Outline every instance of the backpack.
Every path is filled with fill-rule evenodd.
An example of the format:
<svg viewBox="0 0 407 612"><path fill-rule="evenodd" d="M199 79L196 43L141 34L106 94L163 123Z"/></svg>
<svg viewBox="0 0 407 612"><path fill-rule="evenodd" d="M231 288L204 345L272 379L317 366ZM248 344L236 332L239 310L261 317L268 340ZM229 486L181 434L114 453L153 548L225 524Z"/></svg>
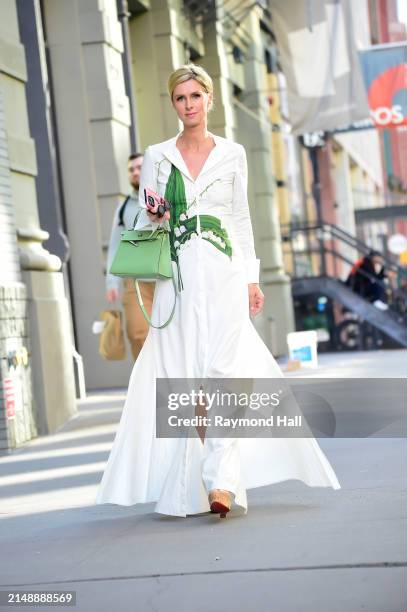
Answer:
<svg viewBox="0 0 407 612"><path fill-rule="evenodd" d="M363 263L364 261L364 257L362 257L355 262L345 282L346 286L350 286L354 283L351 282L353 281L358 270Z"/></svg>

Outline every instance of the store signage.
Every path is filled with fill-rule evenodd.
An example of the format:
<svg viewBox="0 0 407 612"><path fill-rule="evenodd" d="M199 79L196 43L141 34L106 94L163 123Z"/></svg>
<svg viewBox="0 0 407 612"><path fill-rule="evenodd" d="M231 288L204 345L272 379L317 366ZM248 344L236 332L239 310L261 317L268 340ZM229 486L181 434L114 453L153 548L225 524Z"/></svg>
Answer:
<svg viewBox="0 0 407 612"><path fill-rule="evenodd" d="M374 125L379 128L389 128L407 125L407 43L397 44L381 45L376 48L372 47L368 50L360 52L364 78L367 89L371 117Z"/></svg>

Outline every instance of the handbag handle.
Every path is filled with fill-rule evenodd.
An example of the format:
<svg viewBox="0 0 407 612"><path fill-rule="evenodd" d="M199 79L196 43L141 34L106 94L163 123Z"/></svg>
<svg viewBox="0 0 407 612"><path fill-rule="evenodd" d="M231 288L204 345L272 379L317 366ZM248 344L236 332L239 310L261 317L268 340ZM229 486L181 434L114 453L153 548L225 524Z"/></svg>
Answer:
<svg viewBox="0 0 407 612"><path fill-rule="evenodd" d="M171 321L173 317L175 310L177 297L177 293L174 276L170 277L172 278L174 289L174 302L170 316L167 321L163 324L159 326L153 324L145 308L137 279L135 279L135 285L138 302L143 314L149 325L157 329L161 329L167 326Z"/></svg>
<svg viewBox="0 0 407 612"><path fill-rule="evenodd" d="M171 313L167 321L163 324L159 326L153 324L148 314L144 305L139 285L137 279L135 279L135 285L136 293L139 305L141 309L143 315L149 325L157 329L161 329L167 326L171 321L173 317L175 311L177 296L177 291L174 276L171 276L172 280L174 289L174 302ZM149 237L153 236L154 233L162 229L157 222L157 227L153 229ZM133 230L141 212L141 208L136 215L133 225Z"/></svg>

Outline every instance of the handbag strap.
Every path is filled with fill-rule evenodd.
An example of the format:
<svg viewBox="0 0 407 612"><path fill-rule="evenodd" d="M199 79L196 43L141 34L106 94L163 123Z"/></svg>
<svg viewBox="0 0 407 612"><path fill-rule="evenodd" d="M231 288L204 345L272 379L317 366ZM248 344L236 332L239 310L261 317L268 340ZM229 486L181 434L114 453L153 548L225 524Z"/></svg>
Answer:
<svg viewBox="0 0 407 612"><path fill-rule="evenodd" d="M177 296L177 291L174 276L171 276L174 288L174 302L171 313L167 321L163 324L159 326L153 324L145 308L137 279L135 279L135 285L138 302L143 314L149 325L157 329L161 329L167 326L171 321L173 317L175 311Z"/></svg>
<svg viewBox="0 0 407 612"><path fill-rule="evenodd" d="M177 296L177 290L175 282L174 276L173 274L172 279L174 290L174 302L171 313L167 321L163 324L159 326L153 324L148 314L144 304L137 278L135 281L135 285L136 293L139 305L141 309L143 315L149 325L157 329L161 329L167 326L171 321L173 317L175 311ZM141 208L136 215L133 225L133 230L141 212ZM153 235L157 230L161 229L158 223L156 228L153 229L149 237L153 236ZM178 269L178 276L179 274L179 267Z"/></svg>

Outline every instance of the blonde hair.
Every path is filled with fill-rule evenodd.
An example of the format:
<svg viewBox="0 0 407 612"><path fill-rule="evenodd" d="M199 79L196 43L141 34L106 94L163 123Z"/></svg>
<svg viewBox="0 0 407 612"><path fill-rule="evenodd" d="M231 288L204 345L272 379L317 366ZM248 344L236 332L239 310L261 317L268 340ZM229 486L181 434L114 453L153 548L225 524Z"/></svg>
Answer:
<svg viewBox="0 0 407 612"><path fill-rule="evenodd" d="M204 89L208 93L213 95L213 81L209 74L200 66L190 63L182 66L171 73L168 79L167 87L171 100L176 86L191 79L196 80Z"/></svg>

